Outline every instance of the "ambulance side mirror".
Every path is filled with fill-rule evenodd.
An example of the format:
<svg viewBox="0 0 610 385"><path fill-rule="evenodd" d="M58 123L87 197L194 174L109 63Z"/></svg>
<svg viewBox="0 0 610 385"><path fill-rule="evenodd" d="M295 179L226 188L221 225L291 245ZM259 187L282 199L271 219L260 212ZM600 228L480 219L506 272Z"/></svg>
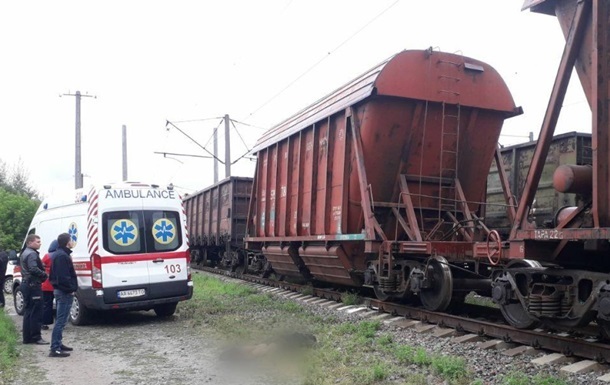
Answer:
<svg viewBox="0 0 610 385"><path fill-rule="evenodd" d="M18 260L18 256L16 251L14 250L8 250L8 256L10 261L14 261Z"/></svg>

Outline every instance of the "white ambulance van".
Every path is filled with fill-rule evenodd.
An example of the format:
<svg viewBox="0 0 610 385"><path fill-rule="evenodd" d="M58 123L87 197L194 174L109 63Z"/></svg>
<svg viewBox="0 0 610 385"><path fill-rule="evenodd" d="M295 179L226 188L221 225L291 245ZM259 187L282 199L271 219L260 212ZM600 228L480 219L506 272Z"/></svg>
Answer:
<svg viewBox="0 0 610 385"><path fill-rule="evenodd" d="M174 315L178 302L192 298L193 285L191 280L185 212L182 205L182 199L172 187L162 188L156 185L126 182L92 187L86 194L80 189L72 199L51 198L42 202L31 223L28 233L40 235L42 242L40 257L44 256L51 242L61 233L70 233L74 245L72 257L78 280L78 288L71 311L70 320L73 324L80 325L91 322L97 311L112 310L154 310L159 317ZM23 296L19 289L20 276L17 272L13 284L15 307L19 314L23 312Z"/></svg>

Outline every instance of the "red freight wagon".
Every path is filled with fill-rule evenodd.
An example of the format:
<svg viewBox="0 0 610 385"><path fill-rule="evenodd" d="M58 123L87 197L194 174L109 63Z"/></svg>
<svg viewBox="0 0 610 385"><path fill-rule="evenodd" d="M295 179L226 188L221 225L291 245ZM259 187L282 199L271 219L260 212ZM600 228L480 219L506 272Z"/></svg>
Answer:
<svg viewBox="0 0 610 385"><path fill-rule="evenodd" d="M197 264L219 263L227 267L236 267L241 257L243 261L243 242L246 231L246 224L248 208L252 186L252 178L242 177L229 177L205 189L196 192L184 198L184 204L187 216L187 225L190 236L191 261Z"/></svg>
<svg viewBox="0 0 610 385"><path fill-rule="evenodd" d="M504 119L519 113L503 80L493 68L483 62L458 55L425 50L408 50L397 54L266 132L254 148L258 160L248 224L247 248L260 250L276 273L353 286L372 286L381 298L406 296L414 289L428 308L446 308L453 290L469 290L480 285L453 266L459 263L461 269L478 255L487 255L475 241L485 241L489 232L476 215L485 197L486 181ZM465 269L479 269L474 263Z"/></svg>

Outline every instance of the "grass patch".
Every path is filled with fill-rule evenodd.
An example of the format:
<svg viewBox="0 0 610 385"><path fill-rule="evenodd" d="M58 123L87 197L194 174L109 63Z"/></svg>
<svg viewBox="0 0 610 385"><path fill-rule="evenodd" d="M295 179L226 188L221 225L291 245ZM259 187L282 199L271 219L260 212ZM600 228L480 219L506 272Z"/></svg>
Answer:
<svg viewBox="0 0 610 385"><path fill-rule="evenodd" d="M348 292L346 292L341 294L341 302L345 304L346 305L356 305L361 303L361 299L360 298L357 294Z"/></svg>
<svg viewBox="0 0 610 385"><path fill-rule="evenodd" d="M435 372L445 379L450 380L456 380L468 377L468 372L465 361L462 357L442 356L436 356L431 359L431 366Z"/></svg>
<svg viewBox="0 0 610 385"><path fill-rule="evenodd" d="M2 373L2 377L8 378L15 368L19 354L17 350L17 342L20 337L13 322L7 314L0 308L0 372Z"/></svg>
<svg viewBox="0 0 610 385"><path fill-rule="evenodd" d="M544 375L538 375L531 377L519 372L515 372L504 376L502 380L502 384L507 385L567 385L570 383L565 380L560 378Z"/></svg>
<svg viewBox="0 0 610 385"><path fill-rule="evenodd" d="M384 333L381 321L362 320L355 322L343 322L335 316L321 316L295 302L267 294L262 294L243 284L227 282L220 278L194 273L193 278L195 287L193 300L181 303L181 312L194 327L193 332L205 335L217 335L231 343L254 344L273 340L287 332L312 333L316 338L315 345L292 354L282 351L263 362L275 376L284 376L286 380L278 383L294 383L295 375L303 385L380 385L399 384L428 385L432 383L444 383L450 385L482 384L483 382L474 378L463 358L443 355L417 347L400 344L390 333ZM561 380L549 377L522 380L517 374L503 378L507 385L533 384L538 385L565 385ZM343 303L359 303L358 295L346 292L342 297Z"/></svg>
<svg viewBox="0 0 610 385"><path fill-rule="evenodd" d="M314 293L314 291L313 286L303 286L300 291L302 295L308 295L312 296Z"/></svg>
<svg viewBox="0 0 610 385"><path fill-rule="evenodd" d="M489 297L480 296L474 292L470 292L465 298L464 303L469 304L494 308L499 308L499 305L493 302L493 300Z"/></svg>
<svg viewBox="0 0 610 385"><path fill-rule="evenodd" d="M372 364L364 367L355 368L351 376L350 376L353 384L364 385L368 385L377 383L385 379L390 375L391 369L386 363L380 362L376 362Z"/></svg>

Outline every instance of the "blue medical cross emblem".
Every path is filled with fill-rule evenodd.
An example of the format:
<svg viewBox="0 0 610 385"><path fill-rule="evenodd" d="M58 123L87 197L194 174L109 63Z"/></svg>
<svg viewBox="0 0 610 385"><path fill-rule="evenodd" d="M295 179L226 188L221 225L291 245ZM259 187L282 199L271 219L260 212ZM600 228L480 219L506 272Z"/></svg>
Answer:
<svg viewBox="0 0 610 385"><path fill-rule="evenodd" d="M176 233L175 232L175 228L174 224L170 221L166 219L159 219L154 223L153 228L153 235L157 242L163 244L167 244L171 242L175 237Z"/></svg>
<svg viewBox="0 0 610 385"><path fill-rule="evenodd" d="M119 220L114 223L112 230L112 235L114 239L118 244L125 245L129 245L133 243L137 236L137 230L135 226L132 221L126 220Z"/></svg>
<svg viewBox="0 0 610 385"><path fill-rule="evenodd" d="M76 244L78 239L78 230L76 225L73 221L73 223L71 223L68 230L68 235L69 233L72 242Z"/></svg>

